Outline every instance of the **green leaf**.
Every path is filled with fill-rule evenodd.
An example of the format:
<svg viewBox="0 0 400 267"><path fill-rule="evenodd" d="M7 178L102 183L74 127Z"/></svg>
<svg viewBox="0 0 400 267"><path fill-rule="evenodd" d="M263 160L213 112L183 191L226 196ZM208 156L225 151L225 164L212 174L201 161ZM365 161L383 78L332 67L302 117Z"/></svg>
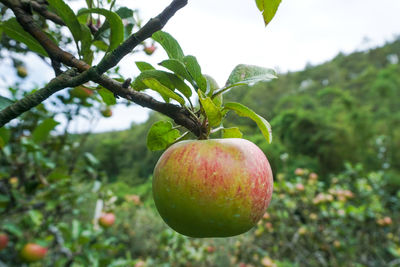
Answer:
<svg viewBox="0 0 400 267"><path fill-rule="evenodd" d="M165 60L158 64L170 70L176 74L187 80L191 83L194 81L186 69L185 65L180 61L175 59L167 59L169 60Z"/></svg>
<svg viewBox="0 0 400 267"><path fill-rule="evenodd" d="M133 15L135 11L132 10L126 7L121 7L114 13L118 14L121 19L124 19L124 25L125 23L124 30L124 39L126 39L130 36L133 26L136 22ZM109 21L105 21L95 34L95 38L94 39L98 40L102 38L107 36L107 33L109 33L110 25Z"/></svg>
<svg viewBox="0 0 400 267"><path fill-rule="evenodd" d="M242 133L239 129L238 127L234 127L230 128L226 128L222 129L222 137L225 138L242 138L243 134Z"/></svg>
<svg viewBox="0 0 400 267"><path fill-rule="evenodd" d="M44 48L40 45L40 43L24 30L16 20L15 17L3 22L2 26L5 34L6 34L11 38L19 42L23 43L32 51L37 53L42 56L47 57L48 55Z"/></svg>
<svg viewBox="0 0 400 267"><path fill-rule="evenodd" d="M15 224L11 223L4 223L2 226L3 229L18 237L18 238L22 238L24 232Z"/></svg>
<svg viewBox="0 0 400 267"><path fill-rule="evenodd" d="M93 5L93 0L85 0L88 7L89 8L91 8Z"/></svg>
<svg viewBox="0 0 400 267"><path fill-rule="evenodd" d="M72 227L71 231L72 233L72 237L74 240L78 239L79 236L81 231L81 224L78 220L74 219L72 222Z"/></svg>
<svg viewBox="0 0 400 267"><path fill-rule="evenodd" d="M71 32L75 41L76 42L80 41L82 38L81 26L76 16L75 16L74 12L64 1L60 0L48 0L48 1L50 5L62 19Z"/></svg>
<svg viewBox="0 0 400 267"><path fill-rule="evenodd" d="M167 87L162 84L157 80L153 78L147 78L143 80L143 83L151 89L158 92L161 96L171 98L175 100L181 104L182 106L185 105L185 100L180 96L175 93Z"/></svg>
<svg viewBox="0 0 400 267"><path fill-rule="evenodd" d="M135 21L133 16L135 11L126 7L120 7L116 12L121 18L125 19L129 19L130 21L130 22L134 23Z"/></svg>
<svg viewBox="0 0 400 267"><path fill-rule="evenodd" d="M115 105L116 104L116 100L114 94L112 92L105 88L101 87L101 89L97 91L100 95L105 104L109 106L111 105Z"/></svg>
<svg viewBox="0 0 400 267"><path fill-rule="evenodd" d="M224 104L224 109L228 110L232 110L236 112L239 116L246 117L248 117L254 121L255 121L264 136L268 142L269 143L273 142L272 141L272 133L270 124L263 118L247 107L239 103L232 102Z"/></svg>
<svg viewBox="0 0 400 267"><path fill-rule="evenodd" d="M168 33L162 31L158 31L152 35L152 38L162 46L167 53L169 58L172 59L176 59L180 61L182 61L184 57L183 51L182 50L178 42Z"/></svg>
<svg viewBox="0 0 400 267"><path fill-rule="evenodd" d="M180 137L180 133L177 129L173 129L173 126L171 122L167 121L160 121L155 123L154 123L150 129L148 134L147 137L147 146L151 151L161 150L165 149L177 139Z"/></svg>
<svg viewBox="0 0 400 267"><path fill-rule="evenodd" d="M257 7L262 13L266 27L269 23L274 17L281 2L281 0L256 0L256 3Z"/></svg>
<svg viewBox="0 0 400 267"><path fill-rule="evenodd" d="M189 98L192 94L191 88L182 81L179 77L174 74L168 72L152 69L154 70L145 70L136 78L132 84L133 89L140 91L149 88L146 84L143 83L143 80L149 78L153 78L159 81L163 85L173 91L177 88L185 97Z"/></svg>
<svg viewBox="0 0 400 267"><path fill-rule="evenodd" d="M264 81L269 81L277 77L275 71L272 69L249 65L239 64L241 65L237 65L231 73L225 85L232 87L238 85L252 85L258 82Z"/></svg>
<svg viewBox="0 0 400 267"><path fill-rule="evenodd" d="M215 80L215 79L208 75L202 75L206 78L207 84L207 91L206 91L208 96L212 96L213 92L220 88L218 84Z"/></svg>
<svg viewBox="0 0 400 267"><path fill-rule="evenodd" d="M148 70L155 70L155 68L150 64L146 62L140 61L135 62L136 65L141 72Z"/></svg>
<svg viewBox="0 0 400 267"><path fill-rule="evenodd" d="M13 104L13 101L5 97L1 96L0 97L0 110L4 109L10 105Z"/></svg>
<svg viewBox="0 0 400 267"><path fill-rule="evenodd" d="M91 65L93 60L93 52L91 49L92 37L90 29L85 25L83 25L81 24L82 37L81 44L81 51L83 56L83 60L88 64Z"/></svg>
<svg viewBox="0 0 400 267"><path fill-rule="evenodd" d="M174 85L171 80L170 80L168 75L167 72L162 71L153 69L155 70L146 70L144 71L133 81L132 86L135 90L140 91L149 88L149 87L144 84L143 80L148 78L152 78L156 79L165 86L166 86L172 90L176 89L175 88Z"/></svg>
<svg viewBox="0 0 400 267"><path fill-rule="evenodd" d="M7 204L10 200L10 197L7 195L0 194L0 206L7 205Z"/></svg>
<svg viewBox="0 0 400 267"><path fill-rule="evenodd" d="M1 127L0 130L0 149L4 147L8 142L11 136L11 131L8 129L4 127Z"/></svg>
<svg viewBox="0 0 400 267"><path fill-rule="evenodd" d="M215 91L220 88L216 81L211 76L207 75L202 75L206 78L207 82L207 95L211 97L214 92ZM213 98L212 99L213 101L216 106L221 107L223 102L223 98L222 94L219 94Z"/></svg>
<svg viewBox="0 0 400 267"><path fill-rule="evenodd" d="M86 159L89 164L93 165L97 165L99 164L99 160L92 154L88 152L85 152L84 154L84 158Z"/></svg>
<svg viewBox="0 0 400 267"><path fill-rule="evenodd" d="M183 62L185 65L187 70L202 92L206 92L207 86L207 82L206 78L202 75L201 70L201 68L197 60L194 56L184 56Z"/></svg>
<svg viewBox="0 0 400 267"><path fill-rule="evenodd" d="M108 50L108 46L105 42L100 40L97 40L92 43L95 47L96 47L102 51L106 51Z"/></svg>
<svg viewBox="0 0 400 267"><path fill-rule="evenodd" d="M29 210L28 214L31 220L35 226L39 226L42 222L43 220L43 216L41 212L37 210Z"/></svg>
<svg viewBox="0 0 400 267"><path fill-rule="evenodd" d="M37 143L46 140L51 130L52 130L60 123L51 118L48 118L39 124L32 133L33 141Z"/></svg>
<svg viewBox="0 0 400 267"><path fill-rule="evenodd" d="M211 127L215 127L220 125L222 120L222 115L219 107L216 106L213 101L210 97L205 97L199 88L198 92L199 96L199 100L206 114L209 124Z"/></svg>
<svg viewBox="0 0 400 267"><path fill-rule="evenodd" d="M171 81L176 89L182 93L186 98L190 98L191 94L192 96L192 91L191 89L182 79L175 75L170 73L167 73L168 76Z"/></svg>
<svg viewBox="0 0 400 267"><path fill-rule="evenodd" d="M123 42L124 38L124 28L123 23L121 17L117 14L111 11L105 9L99 8L93 8L91 9L83 9L79 12L78 16L83 15L89 13L94 13L99 14L105 16L107 20L110 24L110 29L111 31L109 40L110 44L108 50L109 51L111 51L115 49L119 44Z"/></svg>

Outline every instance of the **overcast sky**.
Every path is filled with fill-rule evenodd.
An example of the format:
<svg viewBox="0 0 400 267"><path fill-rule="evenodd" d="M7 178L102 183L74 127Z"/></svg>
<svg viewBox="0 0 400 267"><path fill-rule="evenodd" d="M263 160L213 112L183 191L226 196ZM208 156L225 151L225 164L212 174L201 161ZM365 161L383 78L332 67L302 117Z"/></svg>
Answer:
<svg viewBox="0 0 400 267"><path fill-rule="evenodd" d="M253 0L189 0L188 5L178 12L169 22L164 30L172 34L180 43L185 53L196 56L204 72L214 77L220 85L224 84L231 70L239 63L250 64L274 68L281 72L300 70L308 63L315 65L331 59L340 52L349 53L353 51L384 44L400 33L400 0L283 0L275 18L266 28ZM102 131L128 128L133 121L142 122L147 118L148 110L140 107L120 107L114 110L114 116L109 119L102 119L95 130ZM151 17L157 15L171 0L118 0L119 5L140 9L142 18L146 21ZM166 58L166 54L159 48L152 57L136 54L134 58L128 57L121 62L122 72L128 77L134 76L138 73L133 61L146 60L155 64ZM28 67L29 72L40 84L54 74L47 66L38 67L38 61L32 60ZM81 122L77 129L84 129L85 122Z"/></svg>

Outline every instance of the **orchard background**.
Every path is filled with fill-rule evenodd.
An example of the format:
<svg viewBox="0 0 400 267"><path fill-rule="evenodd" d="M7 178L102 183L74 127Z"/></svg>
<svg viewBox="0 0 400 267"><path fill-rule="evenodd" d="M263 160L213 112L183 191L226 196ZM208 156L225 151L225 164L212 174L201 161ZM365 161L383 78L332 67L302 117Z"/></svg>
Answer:
<svg viewBox="0 0 400 267"><path fill-rule="evenodd" d="M175 67L184 61L184 55L172 32L154 34L181 8L185 6L186 1L172 1L171 5L147 24L141 20L139 11L118 5L118 1L81 1L85 8L75 12L68 8L69 1L33 1L1 0L1 48L0 60L11 60L19 78L16 83L0 90L0 230L10 240L0 251L0 266L26 266L20 252L27 243L35 243L47 248L46 257L29 266L354 266L400 266L400 115L400 38L395 38L383 46L346 55L341 53L328 62L299 71L279 74L276 80L273 70L250 66L245 67L253 73L240 80L233 74L224 88L203 73L194 57L186 57L192 63L182 65L190 73L187 77ZM226 129L234 129L233 134L251 140L266 153L274 173L274 194L267 212L257 226L246 234L231 238L203 239L189 238L176 233L166 226L157 213L152 197L151 185L153 168L164 148L179 139L203 137L210 134L212 138L219 138ZM102 118L114 119L113 111L116 105L131 105L135 103L154 110L147 121L123 131L100 133L77 133L70 125L79 118L92 127ZM153 54L155 49L165 49L171 62L161 65L171 71L166 81L159 67L142 61L135 63L141 74L131 80L121 74L118 63L126 54ZM30 76L25 66L24 57L34 53L53 68L55 78L42 88L31 83L30 88L22 88L21 83ZM274 138L271 144L266 141L270 136L268 123L259 131L255 122L224 111L225 102L240 102L258 113L245 114L257 122L258 114L268 119L272 127ZM262 15L266 23L271 20L280 1L257 1L258 8L263 11L263 3L274 4ZM115 214L116 220L111 227L105 228L97 225L101 211ZM161 130L171 134L160 137L151 125L162 119ZM223 93L224 103L218 102L218 93ZM218 127L225 114L224 129ZM156 139L148 137L148 131L155 133ZM161 95L149 94L147 87ZM176 77L185 81L186 86L178 82ZM199 97L202 101L200 107L195 103Z"/></svg>

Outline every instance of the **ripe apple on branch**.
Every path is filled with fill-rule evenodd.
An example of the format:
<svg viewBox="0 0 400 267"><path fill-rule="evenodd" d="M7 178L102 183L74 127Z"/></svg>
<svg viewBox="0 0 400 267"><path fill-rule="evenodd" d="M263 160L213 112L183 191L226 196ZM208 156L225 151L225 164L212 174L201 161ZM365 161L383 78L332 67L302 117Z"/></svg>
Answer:
<svg viewBox="0 0 400 267"><path fill-rule="evenodd" d="M255 226L265 213L271 199L273 188L273 176L268 160L262 151L254 144L242 138L242 133L238 127L225 128L222 121L230 110L241 116L248 117L255 121L268 143L272 140L271 127L266 120L247 107L239 103L223 103L222 93L238 86L248 86L276 78L274 70L248 65L238 65L232 72L225 86L220 88L213 78L203 74L195 56L185 55L178 43L171 35L165 32L158 32L152 36L167 52L169 58L158 64L169 71L159 70L147 63L135 62L141 73L132 83L133 88L137 90L151 89L159 93L166 102L175 101L181 105L201 128L197 140L189 140L190 132L181 133L178 127L174 127L170 121L155 122L148 133L147 144L150 150L160 150L167 149L160 158L154 170L153 181L153 193L155 204L161 216L168 225L179 233L193 237L226 237L241 234ZM197 93L198 106L192 103L193 91ZM209 139L210 135L217 139Z"/></svg>

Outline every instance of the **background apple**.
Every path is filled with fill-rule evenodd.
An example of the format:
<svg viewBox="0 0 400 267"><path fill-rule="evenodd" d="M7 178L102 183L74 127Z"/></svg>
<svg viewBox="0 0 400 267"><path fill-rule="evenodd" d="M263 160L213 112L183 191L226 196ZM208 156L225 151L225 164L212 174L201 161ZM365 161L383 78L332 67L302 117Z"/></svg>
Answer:
<svg viewBox="0 0 400 267"><path fill-rule="evenodd" d="M93 95L93 91L89 89L82 86L79 86L75 87L69 91L71 96L76 97L82 99L88 98L89 97Z"/></svg>
<svg viewBox="0 0 400 267"><path fill-rule="evenodd" d="M9 241L8 235L4 233L0 233L0 250L3 250L7 245Z"/></svg>
<svg viewBox="0 0 400 267"><path fill-rule="evenodd" d="M148 46L145 46L143 50L147 55L152 55L156 49L156 46L152 45Z"/></svg>
<svg viewBox="0 0 400 267"><path fill-rule="evenodd" d="M18 66L17 69L17 75L21 78L25 78L28 74L27 69L23 66Z"/></svg>
<svg viewBox="0 0 400 267"><path fill-rule="evenodd" d="M102 227L106 228L110 227L114 224L115 220L115 215L112 213L104 213L99 219L99 223Z"/></svg>
<svg viewBox="0 0 400 267"><path fill-rule="evenodd" d="M29 243L25 245L21 251L21 258L27 262L31 262L38 261L44 258L47 252L47 248L41 246L37 244L31 243Z"/></svg>
<svg viewBox="0 0 400 267"><path fill-rule="evenodd" d="M155 204L161 216L168 225L176 231L182 234L193 237L224 237L236 235L246 232L254 226L264 214L272 196L273 186L273 176L268 160L262 151L255 144L243 139L223 139L188 141L183 141L173 145L165 151L159 160L154 170L153 187L153 193Z"/></svg>
<svg viewBox="0 0 400 267"><path fill-rule="evenodd" d="M108 107L106 108L101 110L101 115L102 113L103 117L106 117L107 118L112 116L112 110Z"/></svg>

